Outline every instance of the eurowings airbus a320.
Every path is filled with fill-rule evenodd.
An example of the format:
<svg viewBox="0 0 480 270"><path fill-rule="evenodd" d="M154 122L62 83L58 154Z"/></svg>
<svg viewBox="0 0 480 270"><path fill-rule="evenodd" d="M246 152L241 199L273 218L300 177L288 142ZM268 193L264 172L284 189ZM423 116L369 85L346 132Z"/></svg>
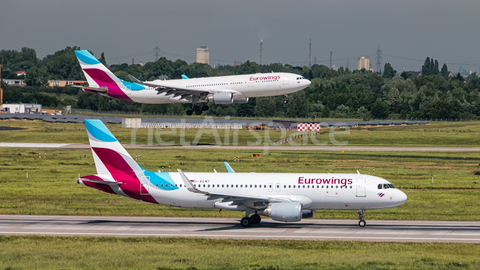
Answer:
<svg viewBox="0 0 480 270"><path fill-rule="evenodd" d="M362 227L366 225L363 214L365 210L391 208L404 204L407 199L406 194L396 188L388 181L376 176L357 174L288 173L236 173L227 165L228 173L184 173L179 169L177 173L165 172L153 172L140 167L103 123L99 120L85 120L86 127L96 167L97 174L80 177L77 183L109 193L147 202L168 206L203 209L223 209L246 212L240 224L245 227L260 223L262 216L267 216L277 221L286 222L297 222L314 216L316 210L358 210L359 224Z"/></svg>
<svg viewBox="0 0 480 270"><path fill-rule="evenodd" d="M133 102L151 104L174 103L192 103L192 109L187 111L187 115L195 114L199 115L209 107L205 104L200 107L195 104L200 103L206 103L211 102L217 104L248 103L249 98L284 95L287 104L287 95L302 90L312 83L298 74L286 73L264 73L241 75L211 77L205 78L190 78L180 79L147 81L143 82L132 76L128 76L133 82L124 81L117 77L91 54L86 50L76 50L75 54L80 64L89 86L80 86L84 91L91 92L114 98Z"/></svg>

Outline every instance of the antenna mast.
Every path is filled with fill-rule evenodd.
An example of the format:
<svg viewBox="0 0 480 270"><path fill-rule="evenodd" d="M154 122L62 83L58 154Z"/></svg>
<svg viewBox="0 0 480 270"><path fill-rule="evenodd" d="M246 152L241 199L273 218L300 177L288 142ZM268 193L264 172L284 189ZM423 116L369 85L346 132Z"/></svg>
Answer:
<svg viewBox="0 0 480 270"><path fill-rule="evenodd" d="M377 67L377 72L381 73L381 59L382 59L381 55L382 51L381 52L380 47L378 44L378 48L376 52L377 54L376 58L377 62L376 61Z"/></svg>
<svg viewBox="0 0 480 270"><path fill-rule="evenodd" d="M333 59L332 60L333 56L333 52L331 50L330 53L330 69L333 69L332 61Z"/></svg>
<svg viewBox="0 0 480 270"><path fill-rule="evenodd" d="M309 47L309 68L311 68L312 64L311 48L312 47L311 40L310 38Z"/></svg>
<svg viewBox="0 0 480 270"><path fill-rule="evenodd" d="M261 39L260 42L260 65L264 64L263 63L263 39Z"/></svg>
<svg viewBox="0 0 480 270"><path fill-rule="evenodd" d="M160 48L158 47L158 43L157 41L156 46L154 49L155 53L154 52L155 62L158 61L160 54L159 55Z"/></svg>

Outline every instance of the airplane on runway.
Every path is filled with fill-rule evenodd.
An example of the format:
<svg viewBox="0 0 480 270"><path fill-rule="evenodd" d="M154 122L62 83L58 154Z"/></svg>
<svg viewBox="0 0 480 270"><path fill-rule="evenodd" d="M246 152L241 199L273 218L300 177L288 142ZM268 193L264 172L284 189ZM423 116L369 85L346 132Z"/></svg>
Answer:
<svg viewBox="0 0 480 270"><path fill-rule="evenodd" d="M297 222L304 218L312 218L317 210L358 210L359 226L364 227L366 223L363 214L365 210L391 208L404 204L407 199L406 194L396 188L388 181L376 176L356 174L294 173L239 173L229 169L229 173L185 173L179 169L176 173L166 172L153 172L140 167L108 129L102 121L85 119L85 123L95 163L97 174L79 177L77 183L109 193L147 202L168 206L203 209L224 209L238 211L245 211L245 216L241 220L241 225L245 227L260 223L262 216L270 217L274 220L285 222Z"/></svg>
<svg viewBox="0 0 480 270"><path fill-rule="evenodd" d="M298 74L288 73L264 73L241 75L211 77L205 78L189 78L182 75L182 79L141 81L130 75L129 79L135 82L127 82L117 77L90 53L86 50L74 51L89 85L90 86L74 86L90 92L113 98L139 103L154 104L177 103L192 103L192 109L187 111L187 115L195 114L199 115L204 111L208 110L208 106L204 104L200 107L195 104L200 103L228 104L239 103L247 103L249 98L285 95L284 103L288 102L287 95L301 90L309 86L311 82Z"/></svg>

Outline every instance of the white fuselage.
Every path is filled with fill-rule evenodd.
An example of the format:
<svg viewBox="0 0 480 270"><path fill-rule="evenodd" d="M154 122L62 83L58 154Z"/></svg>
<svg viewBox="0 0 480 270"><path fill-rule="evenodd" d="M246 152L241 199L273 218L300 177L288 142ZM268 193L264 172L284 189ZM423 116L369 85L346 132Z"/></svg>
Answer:
<svg viewBox="0 0 480 270"><path fill-rule="evenodd" d="M216 193L246 196L259 196L301 202L304 209L315 210L363 210L388 208L401 205L407 200L407 196L402 191L395 188L379 189L379 184L391 184L386 180L375 176L356 174L336 174L260 173L185 173L198 190ZM259 205L248 205L248 201L245 205L238 206L229 202L221 203L222 199L216 200L208 199L208 196L188 191L178 173L159 173L160 175L168 174L174 182L171 187L166 187L153 181L144 181L143 185L159 204L178 207L210 209L215 208L244 211L246 206L257 209ZM168 191L164 188L175 188Z"/></svg>
<svg viewBox="0 0 480 270"><path fill-rule="evenodd" d="M158 80L150 83L157 83L173 88L190 89L194 90L199 89L207 89L211 91L221 91L232 92L234 100L258 97L262 97L283 95L296 92L308 87L311 83L310 81L301 77L301 75L289 73L260 73L258 74L223 76L202 78L178 79L162 81ZM191 103L191 101L163 93L158 93L154 87L146 87L146 89L140 90L132 90L126 91L128 97L135 102L155 104L168 103ZM206 102L204 99L198 102Z"/></svg>

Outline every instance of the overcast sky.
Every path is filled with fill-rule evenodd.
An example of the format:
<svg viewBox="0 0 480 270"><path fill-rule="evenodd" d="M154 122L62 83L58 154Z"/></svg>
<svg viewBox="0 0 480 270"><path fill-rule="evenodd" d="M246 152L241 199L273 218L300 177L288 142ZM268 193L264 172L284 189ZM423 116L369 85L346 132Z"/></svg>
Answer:
<svg viewBox="0 0 480 270"><path fill-rule="evenodd" d="M35 49L38 57L42 58L68 46L77 46L92 51L98 58L103 51L109 64L137 62L141 59L145 62L154 61L154 49L158 43L161 55L171 60L182 59L189 63L195 62L195 48L205 45L210 49L210 64L232 65L234 60L259 62L259 41L263 39L263 64L277 62L303 66L308 64L310 37L312 41L312 61L315 56L318 64L329 65L330 51L333 51L333 63L336 67L345 66L356 69L358 57L367 56L376 71L376 51L379 45L382 52L382 69L385 62L389 62L397 71L408 70L419 70L427 56L438 60L440 64L446 63L451 71L458 72L461 64L467 70L479 71L480 65L480 0L403 0L399 1L377 0L312 0L308 1L264 0L244 0L240 1L218 0L24 0L0 0L0 49L20 49L25 46Z"/></svg>

